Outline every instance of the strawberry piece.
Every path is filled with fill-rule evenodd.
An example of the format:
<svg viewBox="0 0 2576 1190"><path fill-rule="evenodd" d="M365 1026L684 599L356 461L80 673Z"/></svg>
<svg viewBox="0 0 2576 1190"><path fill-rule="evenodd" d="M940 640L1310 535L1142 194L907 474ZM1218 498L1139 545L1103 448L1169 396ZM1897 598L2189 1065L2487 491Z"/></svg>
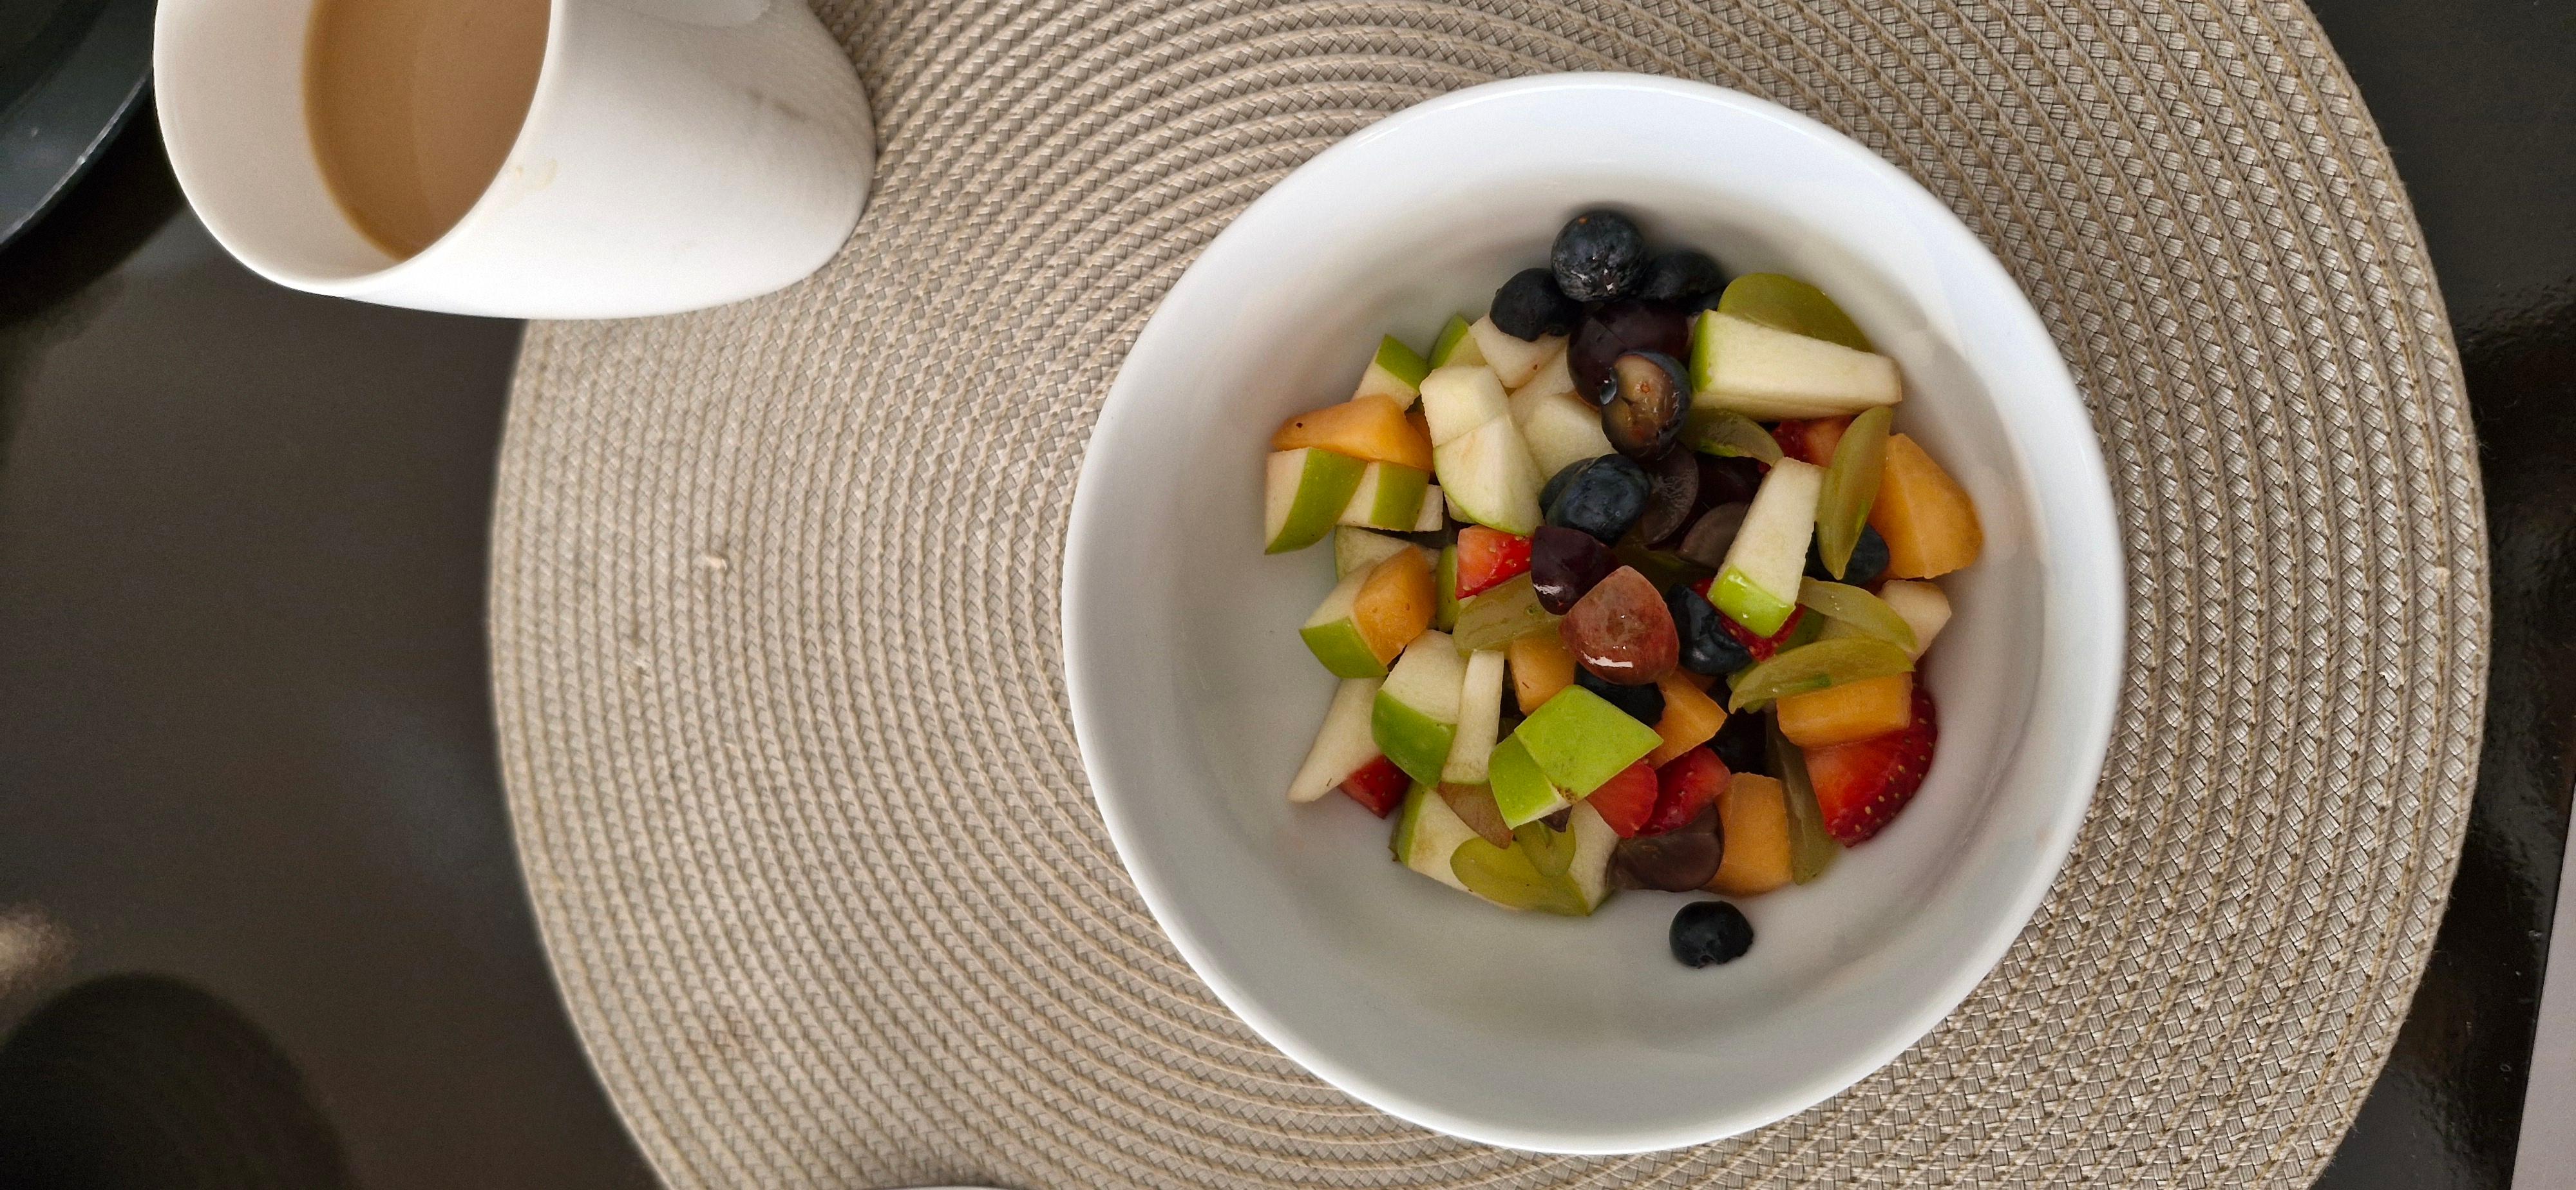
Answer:
<svg viewBox="0 0 2576 1190"><path fill-rule="evenodd" d="M1402 803L1410 787L1411 778L1390 759L1382 755L1347 776L1340 785L1341 791L1383 819Z"/></svg>
<svg viewBox="0 0 2576 1190"><path fill-rule="evenodd" d="M1456 594L1461 599L1473 596L1529 571L1531 566L1531 539L1472 524L1461 529L1457 537Z"/></svg>
<svg viewBox="0 0 2576 1190"><path fill-rule="evenodd" d="M1657 834L1678 830L1688 825L1716 800L1731 778L1730 769L1707 747L1696 747L1664 765L1657 773L1658 797L1655 810L1640 833Z"/></svg>
<svg viewBox="0 0 2576 1190"><path fill-rule="evenodd" d="M1657 771L1643 761L1639 761L1613 777L1595 790L1585 800L1622 839L1638 835L1657 809L1660 793Z"/></svg>
<svg viewBox="0 0 2576 1190"><path fill-rule="evenodd" d="M1771 433L1785 455L1818 466L1828 466L1836 447L1852 420L1849 416L1803 420L1785 420L1777 424Z"/></svg>
<svg viewBox="0 0 2576 1190"><path fill-rule="evenodd" d="M1913 690L1911 723L1903 730L1865 740L1804 750L1805 763L1827 833L1846 848L1872 838L1907 805L1921 786L1932 760L1938 733L1935 706L1927 689L1919 681Z"/></svg>

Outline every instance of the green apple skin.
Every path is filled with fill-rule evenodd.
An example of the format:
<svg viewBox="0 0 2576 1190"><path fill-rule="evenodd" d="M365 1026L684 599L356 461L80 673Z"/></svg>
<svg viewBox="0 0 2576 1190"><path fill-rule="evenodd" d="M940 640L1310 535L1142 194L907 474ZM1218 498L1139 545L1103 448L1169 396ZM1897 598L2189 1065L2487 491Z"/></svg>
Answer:
<svg viewBox="0 0 2576 1190"><path fill-rule="evenodd" d="M1341 681L1310 751L1288 788L1289 800L1300 803L1316 801L1337 788L1345 778L1380 755L1372 736L1372 711L1381 683L1373 678Z"/></svg>
<svg viewBox="0 0 2576 1190"><path fill-rule="evenodd" d="M1560 692L1520 724L1513 734L1543 775L1568 798L1580 799L1655 749L1662 741L1658 733L1585 688L1576 685ZM1501 798L1501 780L1496 778L1497 800Z"/></svg>
<svg viewBox="0 0 2576 1190"><path fill-rule="evenodd" d="M1408 792L1392 835L1391 849L1397 863L1463 892L1470 891L1454 872L1451 858L1459 846L1476 834L1435 790L1416 782Z"/></svg>
<svg viewBox="0 0 2576 1190"><path fill-rule="evenodd" d="M1363 570L1344 575L1300 629L1301 638L1327 670L1344 679L1383 678L1389 669L1379 662L1356 625L1353 611L1358 593L1370 573Z"/></svg>
<svg viewBox="0 0 2576 1190"><path fill-rule="evenodd" d="M1468 364L1482 364L1486 362L1472 335L1471 325L1463 316L1453 315L1442 327L1428 361L1432 368Z"/></svg>
<svg viewBox="0 0 2576 1190"><path fill-rule="evenodd" d="M1691 366L1694 401L1762 420L1840 416L1898 403L1902 398L1902 379L1890 358L1824 340L1803 336L1721 311L1704 313L1694 326Z"/></svg>
<svg viewBox="0 0 2576 1190"><path fill-rule="evenodd" d="M1515 828L1554 813L1568 804L1568 800L1540 769L1516 733L1499 742L1491 752L1488 765L1488 775L1493 798L1506 826Z"/></svg>
<svg viewBox="0 0 2576 1190"><path fill-rule="evenodd" d="M1538 495L1545 481L1513 421L1507 416L1492 419L1478 429L1434 450L1435 464L1443 492L1463 519L1519 536L1529 536L1540 522Z"/></svg>
<svg viewBox="0 0 2576 1190"><path fill-rule="evenodd" d="M1438 721L1420 710L1393 699L1382 688L1375 701L1372 716L1372 734L1381 752L1415 780L1436 783L1455 738L1456 724Z"/></svg>
<svg viewBox="0 0 2576 1190"><path fill-rule="evenodd" d="M1711 602L1742 627L1763 637L1776 633L1794 609L1814 528L1815 510L1822 491L1823 469L1792 458L1774 464L1756 493L1734 543L1730 546L1710 593Z"/></svg>
<svg viewBox="0 0 2576 1190"><path fill-rule="evenodd" d="M1431 366L1408 346L1390 335L1383 337L1377 351L1354 391L1353 399L1376 395L1385 396L1396 401L1401 406L1410 406L1417 396L1420 382Z"/></svg>
<svg viewBox="0 0 2576 1190"><path fill-rule="evenodd" d="M1360 460L1317 448L1273 452L1268 458L1265 509L1265 553L1275 554L1298 550L1314 544L1329 533L1348 504L1367 466Z"/></svg>
<svg viewBox="0 0 2576 1190"><path fill-rule="evenodd" d="M1564 351L1567 341L1566 336L1548 335L1536 340L1523 340L1509 334L1494 324L1489 315L1471 325L1471 332L1486 363L1506 388L1517 388L1527 383L1546 367L1549 361Z"/></svg>
<svg viewBox="0 0 2576 1190"><path fill-rule="evenodd" d="M1337 580L1371 568L1388 557L1405 549L1417 547L1399 538L1349 525L1339 525L1332 531Z"/></svg>
<svg viewBox="0 0 2576 1190"><path fill-rule="evenodd" d="M1428 485L1429 473L1397 464L1373 461L1365 465L1361 482L1357 485L1338 520L1339 524L1401 532L1409 531L1416 522Z"/></svg>
<svg viewBox="0 0 2576 1190"><path fill-rule="evenodd" d="M1498 417L1508 416L1509 403L1503 386L1490 368L1480 364L1443 366L1430 374L1422 383L1422 407L1430 439L1435 449L1472 432Z"/></svg>
<svg viewBox="0 0 2576 1190"><path fill-rule="evenodd" d="M1457 654L1451 636L1429 629L1408 645L1378 692L1372 714L1372 732L1381 752L1414 779L1436 786L1455 738L1466 664Z"/></svg>
<svg viewBox="0 0 2576 1190"><path fill-rule="evenodd" d="M1435 570L1436 598L1433 627L1444 632L1453 631L1458 618L1460 602L1456 594L1457 549L1454 545L1442 547Z"/></svg>

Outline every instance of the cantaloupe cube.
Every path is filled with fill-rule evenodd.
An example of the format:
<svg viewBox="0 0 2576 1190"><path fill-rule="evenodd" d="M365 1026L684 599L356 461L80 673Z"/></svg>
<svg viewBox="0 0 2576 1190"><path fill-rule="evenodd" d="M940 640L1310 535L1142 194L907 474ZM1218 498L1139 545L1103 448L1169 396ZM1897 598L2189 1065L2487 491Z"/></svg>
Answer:
<svg viewBox="0 0 2576 1190"><path fill-rule="evenodd" d="M1524 716L1534 713L1548 700L1573 683L1576 662L1556 630L1528 632L1506 644L1506 657L1520 711Z"/></svg>
<svg viewBox="0 0 2576 1190"><path fill-rule="evenodd" d="M1912 674L1902 673L1847 683L1812 692L1783 697L1774 702L1778 726L1785 737L1802 748L1815 748L1873 738L1905 729L1910 723Z"/></svg>
<svg viewBox="0 0 2576 1190"><path fill-rule="evenodd" d="M1436 601L1436 589L1427 559L1419 548L1396 552L1376 565L1362 585L1352 607L1352 619L1364 641L1381 663L1390 663L1430 625Z"/></svg>
<svg viewBox="0 0 2576 1190"><path fill-rule="evenodd" d="M1790 827L1784 787L1774 778L1757 774L1734 773L1718 806L1724 842L1721 866L1705 888L1724 895L1747 896L1769 892L1791 883L1793 873Z"/></svg>
<svg viewBox="0 0 2576 1190"><path fill-rule="evenodd" d="M1647 757L1650 764L1660 767L1712 738L1726 721L1727 713L1717 701L1677 674L1668 674L1657 681L1665 700L1665 709L1655 728L1664 741Z"/></svg>
<svg viewBox="0 0 2576 1190"><path fill-rule="evenodd" d="M1887 440L1882 483L1868 519L1886 541L1891 559L1885 575L1891 578L1930 578L1966 567L1976 561L1982 549L1982 533L1973 504L1961 486L1907 435L1895 434Z"/></svg>
<svg viewBox="0 0 2576 1190"><path fill-rule="evenodd" d="M1319 447L1360 459L1394 463L1428 472L1434 469L1433 451L1427 434L1392 398L1372 394L1289 418L1272 436L1272 450L1290 450L1302 447Z"/></svg>

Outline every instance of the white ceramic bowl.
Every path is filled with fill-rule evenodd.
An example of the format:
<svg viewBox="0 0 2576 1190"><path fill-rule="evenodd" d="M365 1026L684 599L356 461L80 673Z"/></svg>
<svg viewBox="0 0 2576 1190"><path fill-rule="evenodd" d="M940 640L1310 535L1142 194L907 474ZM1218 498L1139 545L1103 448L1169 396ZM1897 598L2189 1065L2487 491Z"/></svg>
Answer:
<svg viewBox="0 0 2576 1190"><path fill-rule="evenodd" d="M1740 1133L1814 1105L1888 1062L1958 1004L2024 926L2063 860L2099 775L2123 663L2120 544L2096 440L2069 376L2038 318L2004 270L1948 210L1892 166L1809 118L1722 88L1641 76L1562 75L1480 86L1401 112L1319 155L1249 207L1181 278L1139 337L1103 407L1073 502L1063 595L1067 677L1075 729L1096 797L1123 860L1174 944L1225 1003L1281 1050L1353 1096L1423 1126L1498 1146L1615 1154L1674 1147ZM1666 925L1684 897L1629 892L1584 920L1504 913L1390 863L1387 825L1344 797L1293 807L1283 794L1334 689L1294 631L1332 583L1328 547L1272 558L1260 553L1262 459L1268 434L1290 414L1346 398L1381 331L1424 344L1450 311L1478 311L1511 272L1540 263L1565 217L1599 203L1635 212L1655 243L1710 249L1732 272L1781 271L1811 280L1836 297L1908 377L1897 427L1921 440L1974 495L1987 536L1981 562L1943 580L1957 611L1924 671L1943 712L1937 763L1912 807L1814 884L1743 902L1759 940L1733 965L1691 971L1667 956Z"/></svg>

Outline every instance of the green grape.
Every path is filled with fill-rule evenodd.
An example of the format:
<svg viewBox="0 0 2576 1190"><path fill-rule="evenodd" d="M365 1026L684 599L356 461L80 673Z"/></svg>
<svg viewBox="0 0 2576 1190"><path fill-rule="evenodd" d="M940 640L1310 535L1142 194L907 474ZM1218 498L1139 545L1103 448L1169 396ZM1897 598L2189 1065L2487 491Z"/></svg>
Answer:
<svg viewBox="0 0 2576 1190"><path fill-rule="evenodd" d="M1885 406L1859 413L1844 431L1825 474L1816 513L1816 548L1831 575L1843 577L1879 490L1885 464L1885 452L1894 413Z"/></svg>
<svg viewBox="0 0 2576 1190"><path fill-rule="evenodd" d="M1889 642L1870 637L1849 637L1822 640L1782 651L1742 672L1733 683L1729 711L1739 712L1767 704L1780 697L1824 689L1836 685L1912 671L1912 660L1905 650Z"/></svg>
<svg viewBox="0 0 2576 1190"><path fill-rule="evenodd" d="M1867 590L1856 586L1807 578L1802 580L1798 598L1799 603L1841 625L1846 625L1863 635L1887 641L1912 654L1917 650L1913 629L1893 608Z"/></svg>

